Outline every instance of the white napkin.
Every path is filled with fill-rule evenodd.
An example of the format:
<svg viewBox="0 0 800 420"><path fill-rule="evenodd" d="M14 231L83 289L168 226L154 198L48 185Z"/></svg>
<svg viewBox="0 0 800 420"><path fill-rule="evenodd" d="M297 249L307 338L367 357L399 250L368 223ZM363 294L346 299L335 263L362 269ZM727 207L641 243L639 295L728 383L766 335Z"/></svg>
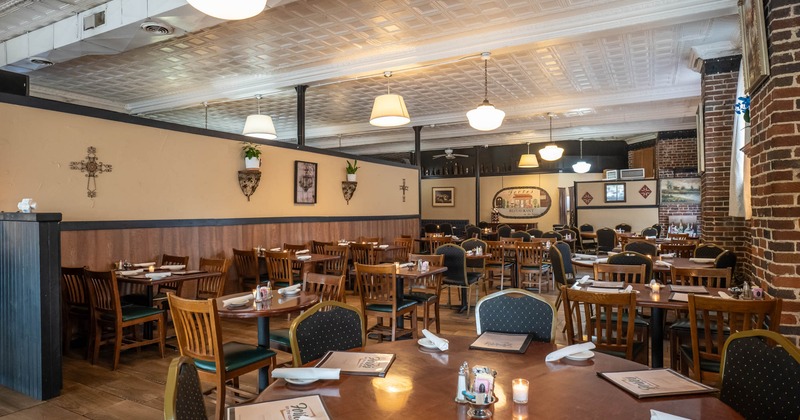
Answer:
<svg viewBox="0 0 800 420"><path fill-rule="evenodd" d="M577 258L584 259L589 259L593 260L597 258L595 257L597 256L593 255L578 253L574 253L576 254L572 254Z"/></svg>
<svg viewBox="0 0 800 420"><path fill-rule="evenodd" d="M299 290L303 283L299 283L294 285L282 288L278 290L278 293L282 295L287 294L292 294Z"/></svg>
<svg viewBox="0 0 800 420"><path fill-rule="evenodd" d="M312 258L312 256L311 255L307 255L303 254L305 255L297 255L296 258L298 260L302 260L300 261L307 260L308 260Z"/></svg>
<svg viewBox="0 0 800 420"><path fill-rule="evenodd" d="M185 268L187 266L183 265L163 265L159 267L159 269L170 270L181 270Z"/></svg>
<svg viewBox="0 0 800 420"><path fill-rule="evenodd" d="M407 267L412 267L416 265L416 264L412 262L407 262L409 263L404 263L400 264L401 269L402 268Z"/></svg>
<svg viewBox="0 0 800 420"><path fill-rule="evenodd" d="M690 261L697 263L711 263L715 261L715 259L713 258L689 258Z"/></svg>
<svg viewBox="0 0 800 420"><path fill-rule="evenodd" d="M426 329L422 330L423 335L431 341L439 350L444 351L448 350L449 346L448 341L442 339L437 336Z"/></svg>
<svg viewBox="0 0 800 420"><path fill-rule="evenodd" d="M307 249L302 249L304 250L299 250L294 253L296 254L303 254L311 252Z"/></svg>
<svg viewBox="0 0 800 420"><path fill-rule="evenodd" d="M150 279L160 279L171 276L173 274L172 273L165 273L146 273L145 276L146 277Z"/></svg>
<svg viewBox="0 0 800 420"><path fill-rule="evenodd" d="M607 263L608 259L609 258L598 258L594 261L599 264L603 264Z"/></svg>
<svg viewBox="0 0 800 420"><path fill-rule="evenodd" d="M618 254L617 252L610 251L608 252L607 253L608 256L612 256Z"/></svg>
<svg viewBox="0 0 800 420"><path fill-rule="evenodd" d="M675 253L664 253L659 255L663 258L673 258L675 257Z"/></svg>
<svg viewBox="0 0 800 420"><path fill-rule="evenodd" d="M147 262L143 263L136 263L132 265L135 267L146 267L153 266L157 263L153 262Z"/></svg>
<svg viewBox="0 0 800 420"><path fill-rule="evenodd" d="M272 370L272 378L285 378L301 380L338 380L340 377L340 368L307 368L302 367L298 368L277 368Z"/></svg>
<svg viewBox="0 0 800 420"><path fill-rule="evenodd" d="M546 356L545 361L547 362L551 362L559 360L564 357L590 350L596 347L593 342L586 342L565 347L551 353Z"/></svg>
<svg viewBox="0 0 800 420"><path fill-rule="evenodd" d="M589 275L585 275L577 281L578 283L583 284L584 284L591 281Z"/></svg>
<svg viewBox="0 0 800 420"><path fill-rule="evenodd" d="M145 270L141 269L137 269L137 270L118 271L117 273L118 275L127 276L131 276L139 274L143 272Z"/></svg>
<svg viewBox="0 0 800 420"><path fill-rule="evenodd" d="M724 291L719 291L718 293L720 297L721 297L724 299L735 299Z"/></svg>
<svg viewBox="0 0 800 420"><path fill-rule="evenodd" d="M655 240L656 238L656 236L645 236L645 239L648 240Z"/></svg>
<svg viewBox="0 0 800 420"><path fill-rule="evenodd" d="M242 305L246 304L252 300L254 296L250 295L245 295L237 297L223 300L223 306L238 305Z"/></svg>
<svg viewBox="0 0 800 420"><path fill-rule="evenodd" d="M280 252L281 250L281 248L279 247L275 248L271 248L270 251L273 252Z"/></svg>
<svg viewBox="0 0 800 420"><path fill-rule="evenodd" d="M389 247L389 245L387 244L381 244L383 245L379 245L378 247L384 249Z"/></svg>
<svg viewBox="0 0 800 420"><path fill-rule="evenodd" d="M690 420L690 419L683 417L663 412L656 410L652 409L650 410L651 416L651 420Z"/></svg>
<svg viewBox="0 0 800 420"><path fill-rule="evenodd" d="M632 285L628 285L625 289L620 290L620 293L630 293L634 290L633 289Z"/></svg>
<svg viewBox="0 0 800 420"><path fill-rule="evenodd" d="M672 263L660 260L657 260L653 263L656 265L664 266L668 267L672 267Z"/></svg>

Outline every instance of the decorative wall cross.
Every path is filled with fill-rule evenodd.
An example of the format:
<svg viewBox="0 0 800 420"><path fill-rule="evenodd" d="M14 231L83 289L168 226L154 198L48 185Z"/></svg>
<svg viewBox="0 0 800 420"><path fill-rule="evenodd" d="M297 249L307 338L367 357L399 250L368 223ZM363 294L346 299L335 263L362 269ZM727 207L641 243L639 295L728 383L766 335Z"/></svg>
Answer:
<svg viewBox="0 0 800 420"><path fill-rule="evenodd" d="M402 192L403 196L402 201L405 202L406 200L405 194L407 190L408 192L409 187L410 186L406 185L406 179L403 179L403 182L401 186L399 187Z"/></svg>
<svg viewBox="0 0 800 420"><path fill-rule="evenodd" d="M87 148L87 155L85 160L70 163L70 169L77 170L86 173L87 181L87 196L91 198L96 197L96 179L99 174L112 171L112 165L103 163L103 162L97 160L95 147L91 146Z"/></svg>

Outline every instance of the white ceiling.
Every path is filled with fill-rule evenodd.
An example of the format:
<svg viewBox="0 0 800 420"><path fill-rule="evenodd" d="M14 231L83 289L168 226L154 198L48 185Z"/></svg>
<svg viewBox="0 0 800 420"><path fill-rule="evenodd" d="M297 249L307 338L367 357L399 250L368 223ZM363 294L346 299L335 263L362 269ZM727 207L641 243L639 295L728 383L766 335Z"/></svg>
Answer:
<svg viewBox="0 0 800 420"><path fill-rule="evenodd" d="M735 54L740 44L736 0L547 0L420 1L416 0L273 0L260 16L241 21L230 21L154 40L150 44L119 53L83 56L30 72L32 95L109 109L190 126L204 127L208 102L208 129L240 133L247 115L255 112L255 94L264 94L260 109L273 117L281 141L296 142L296 84L309 85L306 97L306 145L363 154L413 151L413 125L422 125L423 149L547 141L547 112L555 112L553 139L643 140L658 131L694 128L701 84L696 60ZM95 0L0 0L0 43L98 5ZM383 71L392 71L391 88L404 97L413 122L405 127L391 129L372 127L368 122L374 97L387 90ZM483 63L479 57L484 50L493 53L489 62L489 101L508 114L502 127L492 132L482 133L467 126L465 113L483 101Z"/></svg>

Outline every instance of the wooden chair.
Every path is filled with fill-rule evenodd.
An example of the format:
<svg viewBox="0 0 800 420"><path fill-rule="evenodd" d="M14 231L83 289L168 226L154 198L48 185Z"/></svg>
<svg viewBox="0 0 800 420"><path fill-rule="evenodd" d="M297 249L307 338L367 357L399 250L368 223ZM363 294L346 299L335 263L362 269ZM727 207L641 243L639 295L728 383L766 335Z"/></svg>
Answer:
<svg viewBox="0 0 800 420"><path fill-rule="evenodd" d="M364 236L360 236L357 241L357 242L362 243L372 244L372 243L376 244L379 243L381 238L379 237Z"/></svg>
<svg viewBox="0 0 800 420"><path fill-rule="evenodd" d="M177 281L175 282L167 282L159 284L157 292L153 297L154 305L159 305L168 311L168 306L166 306L166 293L174 293L179 296L181 296L184 283L183 281ZM170 265L183 265L185 269L188 269L189 256L178 256L163 254L161 258L161 266Z"/></svg>
<svg viewBox="0 0 800 420"><path fill-rule="evenodd" d="M693 244L686 244L665 242L660 245L661 249L660 253L662 254L674 253L676 258L690 258L694 257L694 253L696 246Z"/></svg>
<svg viewBox="0 0 800 420"><path fill-rule="evenodd" d="M324 274L333 275L347 275L348 271L347 269L350 256L349 252L350 248L347 246L341 246L333 244L335 245L325 245L323 248L322 254L330 256L335 256L340 258L327 261L323 264L323 270Z"/></svg>
<svg viewBox="0 0 800 420"><path fill-rule="evenodd" d="M393 244L401 248L394 251L392 260L395 262L404 262L408 261L409 255L412 253L414 242L412 238L404 238L396 238L393 240Z"/></svg>
<svg viewBox="0 0 800 420"><path fill-rule="evenodd" d="M461 247L452 243L448 243L436 249L435 254L444 256L444 264L447 268L442 282L443 286L448 288L448 304L452 307L450 292L451 287L457 289L461 292L461 302L462 306L461 311L466 310L468 318L470 309L469 300L469 292L475 286L476 297L475 299L477 303L479 292L479 282L484 273L469 272L466 267L466 251Z"/></svg>
<svg viewBox="0 0 800 420"><path fill-rule="evenodd" d="M251 290L267 280L267 277L261 275L259 267L259 258L256 250L245 250L233 249L233 263L236 269L239 289L246 291Z"/></svg>
<svg viewBox="0 0 800 420"><path fill-rule="evenodd" d="M519 275L519 283L522 288L531 287L536 284L535 288L538 292L542 293L543 281L549 288L550 280L550 265L545 263L545 254L547 251L546 247L540 242L533 242L529 243L516 243L516 254L517 268ZM532 281L534 276L536 277L536 282ZM527 276L527 281L522 277Z"/></svg>
<svg viewBox="0 0 800 420"><path fill-rule="evenodd" d="M299 280L299 276L294 273L292 267L292 262L290 258L290 251L285 250L283 251L269 251L265 252L265 256L267 271L267 276L272 285L273 288L284 287L290 286Z"/></svg>
<svg viewBox="0 0 800 420"><path fill-rule="evenodd" d="M225 404L227 397L227 382L232 380L234 388L238 386L238 378L242 375L264 367L275 368L276 355L274 351L265 348L233 341L223 344L222 331L215 298L203 301L184 299L169 293L168 298L172 312L181 355L192 358L197 369L201 379L215 384L217 393L216 406L216 420L225 419ZM241 402L256 396L238 387L233 395L234 401Z"/></svg>
<svg viewBox="0 0 800 420"><path fill-rule="evenodd" d="M366 343L366 333L364 317L356 308L337 301L322 301L306 311L294 320L289 329L293 366L299 367L321 358L329 351L363 350Z"/></svg>
<svg viewBox="0 0 800 420"><path fill-rule="evenodd" d="M324 248L325 246L336 245L336 243L334 242L324 242L313 240L312 239L311 246L311 252L315 254L323 254L324 252Z"/></svg>
<svg viewBox="0 0 800 420"><path fill-rule="evenodd" d="M84 275L84 267L61 267L61 277L60 281L61 285L62 317L62 353L66 354L70 347L73 327L77 324L86 326L85 333L87 338L92 336L91 324L92 325L89 294Z"/></svg>
<svg viewBox="0 0 800 420"><path fill-rule="evenodd" d="M636 283L641 284L645 283L646 275L646 266L643 264L637 265L601 264L594 264L594 279L602 281L619 281L627 283Z"/></svg>
<svg viewBox="0 0 800 420"><path fill-rule="evenodd" d="M530 292L522 289L514 289L510 288L487 295L480 299L476 306L476 322L477 334L480 335L485 331L516 334L531 334L534 341L547 342L554 342L556 329L556 309L550 303Z"/></svg>
<svg viewBox="0 0 800 420"><path fill-rule="evenodd" d="M562 294L564 298L564 310L566 324L568 344L572 344L593 341L597 347L597 351L647 364L646 343L635 341L635 327L634 323L627 322L627 314L635 313L636 297L635 293L597 293L569 288L562 286Z"/></svg>
<svg viewBox="0 0 800 420"><path fill-rule="evenodd" d="M284 243L282 251L289 251L290 254L294 254L298 251L308 250L308 246L305 244L296 244ZM302 270L303 263L300 261L291 261L291 264L293 277L299 281L299 277Z"/></svg>
<svg viewBox="0 0 800 420"><path fill-rule="evenodd" d="M200 258L199 269L208 272L208 276L198 279L197 284L197 288L196 299L218 298L224 295L228 269L230 266L230 262L227 258L219 259L214 259Z"/></svg>
<svg viewBox="0 0 800 420"><path fill-rule="evenodd" d="M355 268L355 263L367 265L375 265L377 256L374 247L370 244L352 243L349 247L353 264L351 272L353 280L352 285L357 294L358 290L357 283L355 279L356 275Z"/></svg>
<svg viewBox="0 0 800 420"><path fill-rule="evenodd" d="M398 300L397 295L403 291L397 291L396 270L394 265L366 265L355 263L356 278L360 296L362 312L366 320L371 316L376 316L379 321L377 325L367 330L378 332L381 341L384 334L388 333L391 337L391 341L395 341L399 333L406 333L410 332L413 338L417 339L417 328L416 301L406 299ZM399 330L396 319L407 315L411 318L411 330ZM384 327L383 319L388 319L390 327Z"/></svg>
<svg viewBox="0 0 800 420"><path fill-rule="evenodd" d="M488 288L492 288L495 274L498 270L500 273L500 288L503 290L506 277L506 272L508 272L508 278L511 279L511 268L513 270L515 257L508 259L506 257L506 252L505 243L501 241L485 241L487 245L486 250L491 256L486 260L485 267L485 280L488 284Z"/></svg>
<svg viewBox="0 0 800 420"><path fill-rule="evenodd" d="M429 237L429 250L431 255L435 254L436 249L445 244L452 243L452 237L447 237L441 236L443 237Z"/></svg>
<svg viewBox="0 0 800 420"><path fill-rule="evenodd" d="M198 372L191 358L180 356L173 359L169 366L164 398L164 420L207 420L205 405Z"/></svg>
<svg viewBox="0 0 800 420"><path fill-rule="evenodd" d="M134 305L121 306L121 304L116 276L113 271L101 272L85 270L85 277L88 287L90 298L93 337L91 341L93 349L91 360L92 365L96 363L99 355L100 346L105 343L114 345L114 356L112 370L116 370L122 351L151 344L159 344L160 357L164 358L165 336L166 327L164 311L156 308ZM157 322L158 338L138 340L135 327L149 322ZM131 336L124 336L125 329L133 330Z"/></svg>
<svg viewBox="0 0 800 420"><path fill-rule="evenodd" d="M715 244L707 243L703 243L698 245L695 249L693 257L698 258L717 258L721 254L727 250Z"/></svg>
<svg viewBox="0 0 800 420"><path fill-rule="evenodd" d="M719 378L721 355L725 342L730 335L737 332L755 329L768 329L776 332L780 325L780 320L782 303L781 299L767 299L759 301L752 301L713 298L689 293L688 297L689 309L689 321L691 332L691 345L681 345L681 371L684 375L691 371L691 378L700 381L716 382Z"/></svg>
<svg viewBox="0 0 800 420"><path fill-rule="evenodd" d="M721 269L711 268L693 269L687 268L675 268L674 265L671 269L671 275L672 283L678 285L701 286L711 287L715 288L720 287L725 287L730 284L731 280L732 272L730 268ZM686 317L685 311L678 311L683 313L683 317L676 316L676 320L670 327L671 369L678 369L680 362L680 350L682 343L690 339L690 326L689 321Z"/></svg>
<svg viewBox="0 0 800 420"><path fill-rule="evenodd" d="M427 329L432 321L435 325L436 334L440 332L440 318L439 305L442 287L443 273L418 278L413 281L409 281L409 292L403 297L416 301L418 305L422 306L422 311L423 329ZM444 265L444 255L437 255L409 254L409 262L428 261L431 265L440 266ZM431 314L431 307L433 307L433 314Z"/></svg>
<svg viewBox="0 0 800 420"><path fill-rule="evenodd" d="M750 330L733 334L726 342L722 351L720 400L730 406L745 418L760 420L785 419L800 419L800 350L787 338L773 331L759 330Z"/></svg>
<svg viewBox="0 0 800 420"><path fill-rule="evenodd" d="M305 250L308 249L307 245L305 244L296 244L284 243L283 246L282 250L285 251L289 251L293 253L297 251Z"/></svg>
<svg viewBox="0 0 800 420"><path fill-rule="evenodd" d="M500 236L499 241L505 244L510 244L512 245L523 242L523 238L519 237L501 237ZM534 242L532 237L530 242Z"/></svg>

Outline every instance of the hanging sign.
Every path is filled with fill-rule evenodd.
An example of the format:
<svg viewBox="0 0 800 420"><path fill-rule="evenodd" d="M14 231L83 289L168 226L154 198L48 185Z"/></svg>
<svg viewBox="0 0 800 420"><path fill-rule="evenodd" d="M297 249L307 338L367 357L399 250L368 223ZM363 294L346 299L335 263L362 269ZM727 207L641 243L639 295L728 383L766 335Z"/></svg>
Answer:
<svg viewBox="0 0 800 420"><path fill-rule="evenodd" d="M526 186L524 187L515 187L503 188L496 193L493 200L493 206L502 217L517 219L524 219L537 218L542 216L548 212L551 206L551 199L547 191L539 187Z"/></svg>

